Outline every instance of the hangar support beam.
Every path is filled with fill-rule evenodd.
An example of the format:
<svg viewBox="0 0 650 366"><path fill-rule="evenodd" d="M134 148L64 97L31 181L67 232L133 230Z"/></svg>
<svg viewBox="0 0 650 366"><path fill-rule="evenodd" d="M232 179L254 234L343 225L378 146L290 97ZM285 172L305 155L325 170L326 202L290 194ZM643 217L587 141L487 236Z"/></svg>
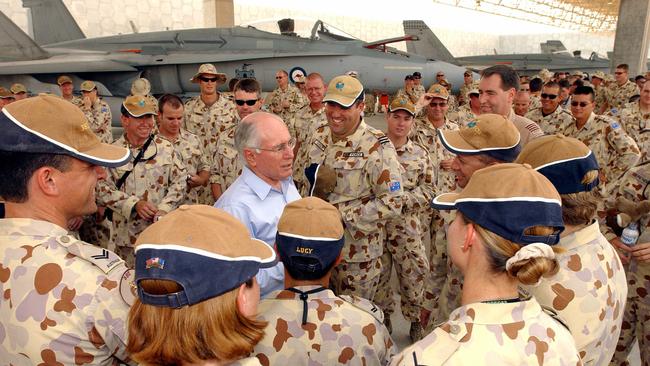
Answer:
<svg viewBox="0 0 650 366"><path fill-rule="evenodd" d="M647 61L650 21L650 1L644 0L621 0L618 16L613 54L611 58L611 69L614 71L615 66L622 63L630 65L629 76L633 77L646 71L647 67Z"/></svg>

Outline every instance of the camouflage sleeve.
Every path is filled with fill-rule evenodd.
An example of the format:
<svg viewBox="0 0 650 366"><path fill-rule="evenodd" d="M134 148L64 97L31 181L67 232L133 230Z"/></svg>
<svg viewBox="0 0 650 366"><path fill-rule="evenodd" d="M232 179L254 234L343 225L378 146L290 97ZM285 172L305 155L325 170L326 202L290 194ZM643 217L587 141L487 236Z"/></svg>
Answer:
<svg viewBox="0 0 650 366"><path fill-rule="evenodd" d="M302 95L299 90L300 89L294 88L290 99L289 106L289 113L294 114L305 105L304 99Z"/></svg>
<svg viewBox="0 0 650 366"><path fill-rule="evenodd" d="M104 101L102 104L102 110L100 111L102 118L97 134L101 138L103 143L111 143L113 138L112 137L112 128L111 124L112 120L112 114L109 106Z"/></svg>
<svg viewBox="0 0 650 366"><path fill-rule="evenodd" d="M278 90L279 89L274 89L271 93L267 94L266 99L265 97L264 104L267 106L271 108L270 110L272 111L272 107L275 107L279 105Z"/></svg>
<svg viewBox="0 0 650 366"><path fill-rule="evenodd" d="M402 210L403 193L401 179L402 168L398 161L396 153L394 149L386 137L381 137L378 149L371 154L366 165L369 170L368 180L372 188L373 196L368 198L360 197L361 204L349 206L342 215L345 222L352 222L358 225L363 224L376 227L376 222L399 216Z"/></svg>
<svg viewBox="0 0 650 366"><path fill-rule="evenodd" d="M620 178L626 171L635 166L640 158L640 152L636 143L621 127L619 123L613 120L606 128L606 135L608 143L615 149L616 153L611 155L612 163L607 166L610 171L610 177Z"/></svg>
<svg viewBox="0 0 650 366"><path fill-rule="evenodd" d="M119 212L125 217L130 217L132 211L135 205L139 200L139 198L128 194L117 189L109 173L109 179L99 181L97 187L97 197L96 197L98 206L108 207L117 212Z"/></svg>
<svg viewBox="0 0 650 366"><path fill-rule="evenodd" d="M197 168L197 172L204 171L211 171L212 163L204 146L203 147L199 140L197 140L198 146L199 144L199 149L201 153L199 157L198 167Z"/></svg>
<svg viewBox="0 0 650 366"><path fill-rule="evenodd" d="M418 211L427 209L435 194L433 186L434 178L434 168L430 157L428 153L425 153L422 162L423 162L422 167L423 168L420 172L417 183L415 188L409 191L404 190L404 203L405 209L410 210Z"/></svg>
<svg viewBox="0 0 650 366"><path fill-rule="evenodd" d="M167 213L178 207L185 198L185 190L187 186L186 179L187 175L187 171L181 158L177 152L173 150L172 155L172 165L170 169L168 182L167 193L158 205L158 209L167 212Z"/></svg>

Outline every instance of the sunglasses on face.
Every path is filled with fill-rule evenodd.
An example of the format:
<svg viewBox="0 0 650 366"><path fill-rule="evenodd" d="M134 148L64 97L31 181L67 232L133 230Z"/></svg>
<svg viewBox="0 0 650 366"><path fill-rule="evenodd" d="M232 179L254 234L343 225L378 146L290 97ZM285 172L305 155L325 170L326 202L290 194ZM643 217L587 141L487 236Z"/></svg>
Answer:
<svg viewBox="0 0 650 366"><path fill-rule="evenodd" d="M447 106L447 103L445 102L433 102L429 103L429 106L434 107L443 107Z"/></svg>
<svg viewBox="0 0 650 366"><path fill-rule="evenodd" d="M285 77L283 76L276 76L275 78L279 80L279 79L283 79Z"/></svg>
<svg viewBox="0 0 650 366"><path fill-rule="evenodd" d="M558 96L558 95L543 93L542 92L541 97L542 99L546 99L553 100L557 98Z"/></svg>
<svg viewBox="0 0 650 366"><path fill-rule="evenodd" d="M210 78L202 76L200 76L199 79L200 80L204 82L217 82L218 80L218 78Z"/></svg>
<svg viewBox="0 0 650 366"><path fill-rule="evenodd" d="M442 74L439 74L435 76L439 77L443 77L446 75Z"/></svg>
<svg viewBox="0 0 650 366"><path fill-rule="evenodd" d="M571 106L575 107L579 106L583 108L587 107L590 103L588 102L584 102L572 101L571 104Z"/></svg>
<svg viewBox="0 0 650 366"><path fill-rule="evenodd" d="M236 99L235 102L238 106L242 106L245 104L249 106L254 106L258 101L258 99L244 100L242 100Z"/></svg>

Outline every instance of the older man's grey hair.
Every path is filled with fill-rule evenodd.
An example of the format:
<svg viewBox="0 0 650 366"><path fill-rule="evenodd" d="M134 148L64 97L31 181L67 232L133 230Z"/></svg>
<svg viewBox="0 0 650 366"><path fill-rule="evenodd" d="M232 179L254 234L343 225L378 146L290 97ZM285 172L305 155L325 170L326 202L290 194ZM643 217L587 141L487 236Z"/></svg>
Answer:
<svg viewBox="0 0 650 366"><path fill-rule="evenodd" d="M234 142L240 159L246 165L246 161L244 157L244 148L255 148L260 147L261 142L261 137L260 128L268 118L275 119L283 123L284 123L281 118L274 114L266 112L254 112L242 119L238 125L235 132Z"/></svg>

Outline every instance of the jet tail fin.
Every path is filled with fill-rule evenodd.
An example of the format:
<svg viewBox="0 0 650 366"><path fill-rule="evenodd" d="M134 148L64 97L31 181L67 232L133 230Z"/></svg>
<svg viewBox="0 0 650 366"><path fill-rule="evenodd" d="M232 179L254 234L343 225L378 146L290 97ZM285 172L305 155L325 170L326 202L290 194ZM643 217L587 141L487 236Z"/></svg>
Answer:
<svg viewBox="0 0 650 366"><path fill-rule="evenodd" d="M48 53L43 49L14 23L4 13L0 12L0 61L19 61L26 60L41 59L49 57Z"/></svg>
<svg viewBox="0 0 650 366"><path fill-rule="evenodd" d="M33 37L37 44L44 45L86 38L62 0L23 0L23 7L30 9L32 22Z"/></svg>
<svg viewBox="0 0 650 366"><path fill-rule="evenodd" d="M403 26L405 35L409 36L410 35L417 36L420 41L407 41L406 43L408 52L418 54L425 57L450 63L459 64L455 58L444 45L430 29L423 20L403 20Z"/></svg>

